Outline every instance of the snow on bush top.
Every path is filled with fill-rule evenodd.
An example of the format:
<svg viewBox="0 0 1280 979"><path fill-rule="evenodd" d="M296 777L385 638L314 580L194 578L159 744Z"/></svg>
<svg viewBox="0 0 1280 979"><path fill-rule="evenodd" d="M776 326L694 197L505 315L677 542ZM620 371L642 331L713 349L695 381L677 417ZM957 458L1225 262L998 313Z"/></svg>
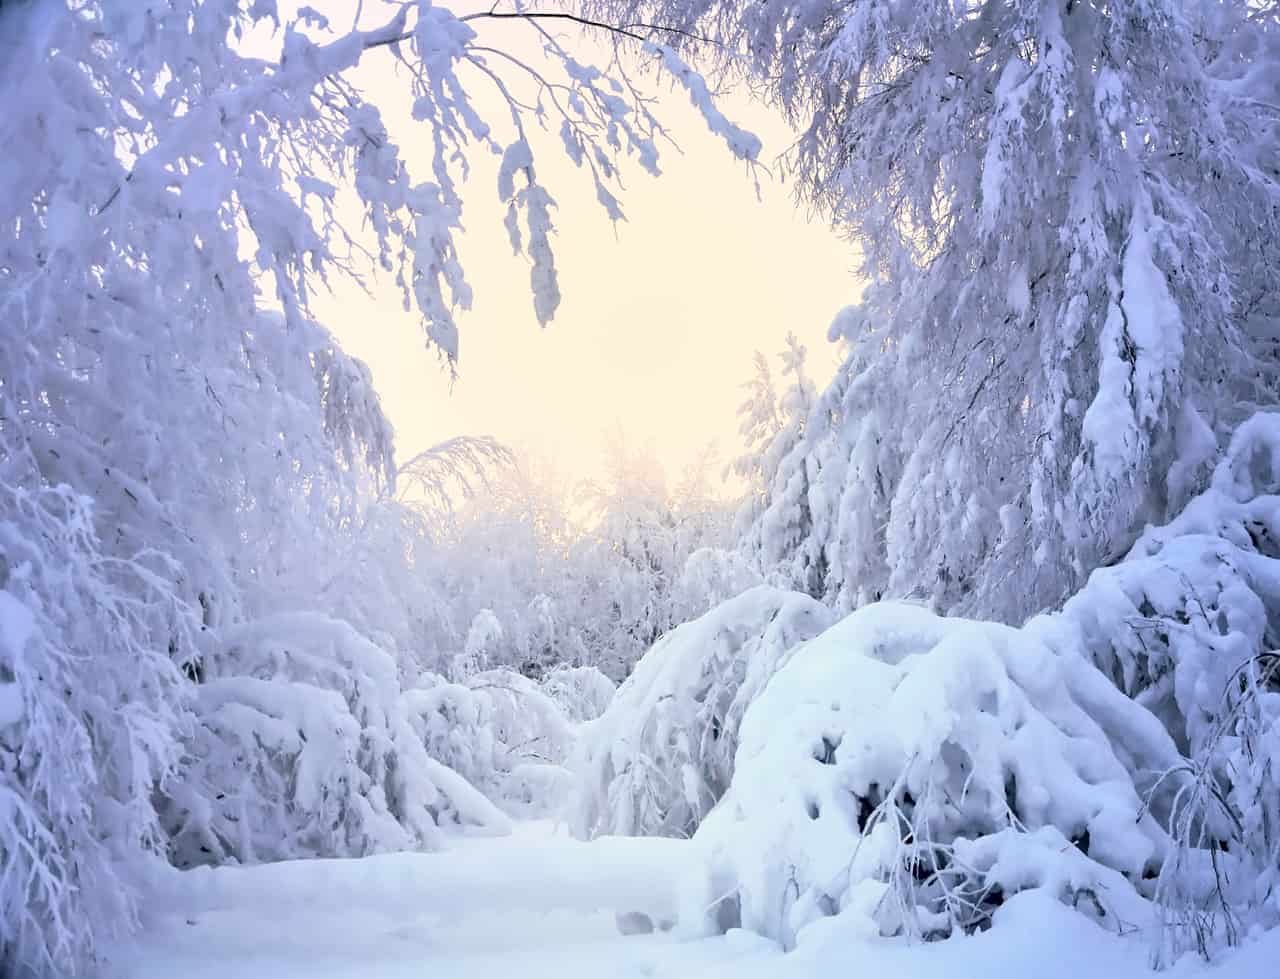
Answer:
<svg viewBox="0 0 1280 979"><path fill-rule="evenodd" d="M543 678L541 685L545 693L553 699L571 722L578 723L593 720L604 713L616 692L616 684L600 670L593 666L562 666L551 670Z"/></svg>
<svg viewBox="0 0 1280 979"><path fill-rule="evenodd" d="M1118 687L1163 717L1183 747L1196 754L1214 734L1229 702L1223 698L1235 673L1267 671L1280 637L1280 473L1280 412L1257 414L1238 429L1206 492L1197 497L1169 525L1146 529L1122 564L1095 572L1085 590L1066 604L1063 614L1082 630L1090 656Z"/></svg>
<svg viewBox="0 0 1280 979"><path fill-rule="evenodd" d="M795 646L825 629L833 619L830 610L806 596L758 585L664 636L639 663L602 716L589 725L574 764L582 781L580 801L574 819L574 831L583 837L604 834L689 836L729 785L742 714Z"/></svg>
<svg viewBox="0 0 1280 979"><path fill-rule="evenodd" d="M1076 902L1085 894L1100 913L1127 920L1136 904L1131 880L1155 875L1165 836L1144 809L1125 765L1076 692L1071 675L1082 665L1028 634L997 624L944 619L912 604L884 603L863 608L799 649L746 712L732 787L698 832L712 871L703 906L734 892L741 924L791 944L803 924L854 906L870 916L879 932L936 935L982 927L1005 896L1034 886ZM734 918L732 897L715 911L722 922Z"/></svg>

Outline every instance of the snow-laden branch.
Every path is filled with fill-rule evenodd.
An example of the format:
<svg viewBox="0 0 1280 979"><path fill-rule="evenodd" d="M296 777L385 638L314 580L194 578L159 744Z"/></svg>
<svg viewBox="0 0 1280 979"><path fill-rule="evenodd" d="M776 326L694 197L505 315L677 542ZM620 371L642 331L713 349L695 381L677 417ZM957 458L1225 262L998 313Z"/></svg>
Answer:
<svg viewBox="0 0 1280 979"><path fill-rule="evenodd" d="M458 16L442 8L408 4L379 28L351 30L334 40L318 44L292 26L286 30L282 55L277 63L244 60L252 76L201 96L173 126L159 130L95 212L106 215L139 174L153 174L180 193L188 160L207 159L217 146L235 142L237 135L263 123L288 129L312 125L319 108L329 123L353 122L360 140L342 137L357 154L391 147L379 124L355 122L356 100L344 89L345 108L324 97L324 89L338 85L370 49L391 48L414 74L415 117L431 126L436 139L432 184L404 187L390 211L370 221L379 237L379 264L394 264L406 304L414 301L425 319L427 336L453 364L459 352L453 307L469 307L471 289L459 265L453 235L460 226L459 171L465 176L464 147L473 141L495 147L491 127L477 116L455 72L459 65L470 64L496 84L512 116L518 139L504 151L524 160L512 168L524 174L526 185L518 189L504 181L510 237L517 252L526 252L533 265L531 281L539 322L549 322L560 300L551 242L553 198L534 176L533 157L521 118L529 111L482 59L486 52L520 63L509 54L479 43L469 24L489 20L518 20L534 26L544 38L544 50L563 68L567 82L553 87L540 72L520 64L546 92L562 86L568 98L551 100L562 120L562 146L577 165L588 162L597 198L613 221L623 214L610 183L617 180L621 133L628 153L638 153L646 168L656 173L660 127L633 91L629 100L605 84L608 76L577 61L537 25L547 20L608 32L637 44L684 88L709 125L737 157L752 164L759 155L760 142L724 119L701 77L671 49L652 43L653 35L689 33L641 22L616 25L567 12L489 10ZM290 321L304 312L307 290L293 266L301 258L280 254L275 262L258 253ZM306 234L317 246L307 249L310 263L337 264L320 244L328 234ZM238 202L253 233L273 237L255 208ZM388 200L367 197L370 182L357 180L356 187L369 211L387 210ZM313 181L305 161L299 161L298 183ZM336 147L326 153L329 166L344 166ZM518 232L521 214L525 218L526 236Z"/></svg>

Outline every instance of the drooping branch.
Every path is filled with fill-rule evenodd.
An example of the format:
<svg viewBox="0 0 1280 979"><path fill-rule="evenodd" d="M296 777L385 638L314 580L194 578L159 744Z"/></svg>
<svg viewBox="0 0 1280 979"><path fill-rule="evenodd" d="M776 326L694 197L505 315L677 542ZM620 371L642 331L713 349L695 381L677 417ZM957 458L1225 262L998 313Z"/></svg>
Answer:
<svg viewBox="0 0 1280 979"><path fill-rule="evenodd" d="M596 29L642 42L648 39L637 31L645 31L678 35L707 44L714 43L711 39L674 27L648 23L613 24L567 12L541 11L499 11L493 9L460 16L458 20L464 22L488 19L495 20L521 20L533 22L543 20L557 20L572 23L582 27ZM409 39L413 33L403 31L396 35L390 35L383 31L378 31L379 37L367 40L363 47L367 49L399 43Z"/></svg>
<svg viewBox="0 0 1280 979"><path fill-rule="evenodd" d="M335 41L315 48L310 62L323 66L322 77L334 77L355 66L366 51L402 43L412 38L414 33L406 28L409 7L404 7L383 26L369 31L354 30ZM678 28L648 23L609 24L603 21L566 12L542 11L506 12L491 9L458 17L459 22L482 20L523 20L533 23L546 20L556 20L572 23L582 27L601 30L642 43L649 40L639 30L678 35L711 45L712 40ZM114 189L95 213L101 215L112 206L136 170L136 165ZM280 84L287 69L284 57L258 86L263 89ZM256 104L255 94L241 90L235 94L235 101L242 106ZM232 93L216 93L207 103L211 111L224 112L225 107L220 96ZM184 131L194 127L202 114L193 112L188 115ZM159 150L157 145L145 156L150 156Z"/></svg>

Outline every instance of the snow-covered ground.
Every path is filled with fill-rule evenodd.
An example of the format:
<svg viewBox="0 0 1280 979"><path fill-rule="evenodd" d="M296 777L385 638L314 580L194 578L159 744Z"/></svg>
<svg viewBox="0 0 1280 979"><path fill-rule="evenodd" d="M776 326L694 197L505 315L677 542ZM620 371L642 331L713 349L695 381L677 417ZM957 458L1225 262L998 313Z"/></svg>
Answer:
<svg viewBox="0 0 1280 979"><path fill-rule="evenodd" d="M524 824L510 837L459 840L440 853L391 855L349 860L314 860L169 874L153 889L144 929L136 939L113 950L105 976L114 979L483 979L518 976L522 979L794 979L886 974L897 979L950 979L1122 977L1148 974L1148 946L1139 938L1117 938L1039 893L1020 895L999 911L994 929L977 937L914 945L860 937L834 918L803 931L798 949L785 956L773 942L741 931L692 941L670 932L622 935L615 913L642 910L658 920L674 912L678 882L692 854L683 840L610 838L579 844L546 824ZM1280 951L1280 935L1271 934L1228 955L1208 968L1187 958L1164 976L1254 979L1273 976Z"/></svg>
<svg viewBox="0 0 1280 979"><path fill-rule="evenodd" d="M615 913L642 912L659 921L674 915L675 887L687 843L665 839L610 838L583 844L543 823L519 825L511 837L457 839L445 851L425 854L396 854L349 860L303 860L241 868L204 869L167 875L156 887L142 935L113 954L111 975L129 979L258 979L444 977L540 977L685 975L746 956L759 959L773 948L763 938L682 942L666 932L622 936Z"/></svg>

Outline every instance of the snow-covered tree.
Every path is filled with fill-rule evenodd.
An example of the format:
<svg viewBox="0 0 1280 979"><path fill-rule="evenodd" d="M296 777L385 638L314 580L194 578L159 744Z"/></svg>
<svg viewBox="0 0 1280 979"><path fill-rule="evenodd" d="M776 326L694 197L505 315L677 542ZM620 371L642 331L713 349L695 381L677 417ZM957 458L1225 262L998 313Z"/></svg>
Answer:
<svg viewBox="0 0 1280 979"><path fill-rule="evenodd" d="M580 631L585 623L580 599L586 586L581 569L570 560L570 549L579 532L570 516L572 489L564 479L549 466L521 457L491 473L484 491L459 506L438 537L437 569L427 568L425 572L439 581L447 616L414 653L423 669L460 678L452 668L454 657L465 653L469 635L478 618L486 613L495 619L497 633L486 649L489 665L512 669L534 676L558 663L585 665L591 658Z"/></svg>
<svg viewBox="0 0 1280 979"><path fill-rule="evenodd" d="M1235 939L1256 924L1280 924L1280 800L1275 777L1280 758L1280 512L1280 412L1255 414L1235 431L1207 489L1166 525L1147 529L1124 561L1093 573L1086 587L1066 603L1061 616L1078 629L1088 657L1125 695L1158 717L1185 758L1153 784L1142 786L1149 808L1160 816L1178 844L1161 870L1159 899L1169 925L1170 952L1212 948L1215 942Z"/></svg>
<svg viewBox="0 0 1280 979"><path fill-rule="evenodd" d="M828 554L828 595L850 606L870 594L916 595L943 607L1016 621L1065 597L1096 567L1125 553L1147 521L1168 519L1205 482L1220 439L1256 405L1273 403L1277 389L1275 254L1280 206L1277 164L1280 9L1273 3L1041 0L1002 2L771 0L746 6L715 0L591 0L596 15L657 22L718 42L726 67L741 69L795 123L800 135L788 161L803 198L823 208L857 244L870 285L858 310L841 317L833 331L850 343L849 361L820 406L835 422L810 427L805 459L829 465L809 477L815 541ZM784 499L790 486L786 470L773 495Z"/></svg>
<svg viewBox="0 0 1280 979"><path fill-rule="evenodd" d="M767 360L757 351L752 378L745 384L749 395L738 409L744 451L733 462L732 471L747 483L746 497L736 518L740 549L754 561L762 572L783 584L821 599L827 586L826 557L811 505L811 477L819 468L802 448L817 394L805 371L806 349L791 333L779 358L786 387L779 393ZM819 518L828 516L824 509Z"/></svg>
<svg viewBox="0 0 1280 979"><path fill-rule="evenodd" d="M452 657L482 647L488 666L512 668L536 678L559 666L593 666L620 681L649 646L667 631L760 580L740 556L727 550L730 505L716 496L709 480L710 460L692 467L672 489L652 456L618 450L605 480L574 487L547 466L525 458L493 472L485 490L460 508L442 536L437 560L450 571L439 579L448 621L418 652L423 668L450 674ZM469 640L475 626L484 625L485 642Z"/></svg>
<svg viewBox="0 0 1280 979"><path fill-rule="evenodd" d="M620 680L656 639L688 617L674 606L677 583L688 555L700 545L717 544L711 525L714 511L697 492L697 478L673 492L668 489L665 473L651 453L634 451L619 439L610 448L608 477L603 483L586 487L589 530L576 541L572 554L587 569L586 624L593 634L590 642L604 671Z"/></svg>
<svg viewBox="0 0 1280 979"><path fill-rule="evenodd" d="M149 793L177 763L180 675L164 648L153 641L157 629L172 628L175 641L189 641L190 615L171 585L174 563L145 548L128 557L103 553L91 501L64 486L29 490L6 481L13 461L0 450L0 920L0 962L7 971L61 974L99 941L133 922L132 881L121 861L161 847L163 839Z"/></svg>

